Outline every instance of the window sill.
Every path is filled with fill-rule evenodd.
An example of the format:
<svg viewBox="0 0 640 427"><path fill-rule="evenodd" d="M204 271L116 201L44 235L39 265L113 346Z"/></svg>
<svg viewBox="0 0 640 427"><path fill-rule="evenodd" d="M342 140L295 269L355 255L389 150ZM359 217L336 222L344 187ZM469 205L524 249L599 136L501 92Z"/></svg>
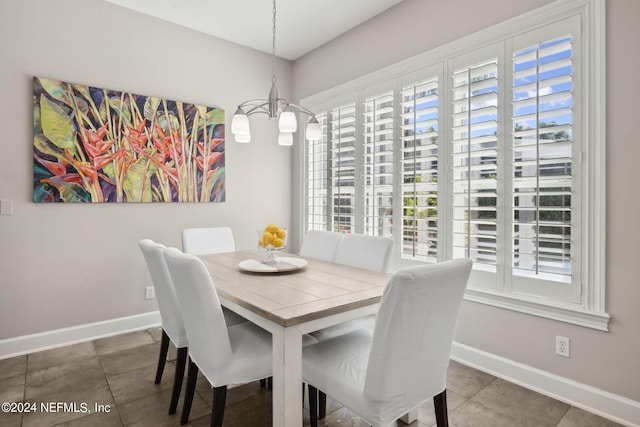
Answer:
<svg viewBox="0 0 640 427"><path fill-rule="evenodd" d="M575 305L558 303L534 298L522 294L514 295L510 295L503 293L474 288L467 288L464 299L470 301L532 315L603 331L608 331L608 325L610 318L609 314L605 312L595 312Z"/></svg>

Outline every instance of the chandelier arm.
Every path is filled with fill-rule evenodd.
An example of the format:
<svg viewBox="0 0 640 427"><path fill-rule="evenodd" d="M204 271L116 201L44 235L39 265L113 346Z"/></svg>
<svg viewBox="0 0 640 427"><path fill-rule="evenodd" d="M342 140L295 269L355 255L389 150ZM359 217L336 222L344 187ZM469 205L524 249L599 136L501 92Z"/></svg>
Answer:
<svg viewBox="0 0 640 427"><path fill-rule="evenodd" d="M315 116L315 114L313 112L306 108L296 104L290 103L288 103L288 106L291 107L295 109L299 112L306 114L310 116Z"/></svg>
<svg viewBox="0 0 640 427"><path fill-rule="evenodd" d="M258 113L262 113L269 114L268 104L269 105L268 100L259 100L257 99L255 100L246 101L239 105L239 107L247 116L252 115Z"/></svg>

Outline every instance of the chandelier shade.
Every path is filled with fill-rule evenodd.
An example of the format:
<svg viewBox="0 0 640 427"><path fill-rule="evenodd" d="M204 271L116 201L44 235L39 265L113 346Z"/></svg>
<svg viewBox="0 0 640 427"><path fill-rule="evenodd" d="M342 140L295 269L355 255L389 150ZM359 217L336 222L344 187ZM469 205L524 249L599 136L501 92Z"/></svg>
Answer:
<svg viewBox="0 0 640 427"><path fill-rule="evenodd" d="M322 135L320 126L313 112L303 107L291 103L280 97L276 86L275 65L276 16L276 1L273 0L273 27L272 50L272 86L267 99L256 99L245 101L239 105L232 119L231 130L237 143L250 143L251 135L249 116L256 114L267 114L270 119L277 119L279 132L278 141L279 145L289 146L293 144L293 133L297 131L297 114L304 114L310 116L305 129L305 137L309 140L319 140Z"/></svg>
<svg viewBox="0 0 640 427"><path fill-rule="evenodd" d="M278 138L278 144L284 146L292 146L293 144L293 133L285 132L280 132Z"/></svg>

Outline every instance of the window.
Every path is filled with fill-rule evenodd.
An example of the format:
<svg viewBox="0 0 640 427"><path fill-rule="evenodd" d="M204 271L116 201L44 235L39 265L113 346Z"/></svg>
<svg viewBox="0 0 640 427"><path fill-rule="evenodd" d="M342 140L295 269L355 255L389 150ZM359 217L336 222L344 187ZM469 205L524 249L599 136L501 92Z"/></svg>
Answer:
<svg viewBox="0 0 640 427"><path fill-rule="evenodd" d="M308 145L306 153L305 229L320 228L345 232L389 236L395 240L395 267L465 257L475 261L466 299L606 330L609 316L604 309L604 269L590 267L604 258L604 227L598 214L603 209L604 165L598 154L603 152L604 114L594 115L595 98L603 94L601 71L597 65L604 50L602 0L568 0L536 11L340 87L303 101L311 109L326 111L325 139ZM585 62L587 45L590 49L589 62Z"/></svg>
<svg viewBox="0 0 640 427"><path fill-rule="evenodd" d="M327 180L328 174L328 148L326 127L327 125L327 117L326 113L320 113L315 116L321 125L322 133L322 139L318 141L308 141L307 143L305 163L306 167L306 193L308 194L305 212L306 216L306 224L308 229L323 230L328 230L328 184Z"/></svg>
<svg viewBox="0 0 640 427"><path fill-rule="evenodd" d="M402 239L400 255L403 259L436 262L438 257L438 124L439 106L438 79L437 75L423 81L403 86L401 90L402 107L401 124L402 133L401 142L402 186Z"/></svg>
<svg viewBox="0 0 640 427"><path fill-rule="evenodd" d="M363 126L363 154L362 163L364 167L364 181L363 185L364 193L364 234L376 236L392 236L393 166L393 135L394 115L393 92L387 92L380 95L368 98L364 101Z"/></svg>
<svg viewBox="0 0 640 427"><path fill-rule="evenodd" d="M356 117L354 103L333 109L330 115L331 122L330 127L331 162L331 199L332 212L330 224L333 230L349 233L354 232L355 218L355 201L356 175L355 171L356 159L355 151L356 131L355 123Z"/></svg>
<svg viewBox="0 0 640 427"><path fill-rule="evenodd" d="M487 61L454 70L452 76L451 137L452 159L452 221L453 233L452 238L453 258L467 257L473 260L475 269L495 273L498 259L497 237L498 223L498 94L498 65L496 57Z"/></svg>

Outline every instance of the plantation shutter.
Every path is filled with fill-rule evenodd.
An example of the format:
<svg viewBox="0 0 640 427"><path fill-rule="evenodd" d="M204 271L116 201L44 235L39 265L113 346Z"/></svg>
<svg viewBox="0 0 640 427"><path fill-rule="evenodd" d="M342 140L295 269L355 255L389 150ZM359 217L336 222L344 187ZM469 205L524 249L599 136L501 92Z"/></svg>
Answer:
<svg viewBox="0 0 640 427"><path fill-rule="evenodd" d="M492 272L496 272L497 254L496 240L498 219L497 209L498 179L497 151L498 139L498 71L497 58L473 65L456 69L452 76L452 142L453 202L453 258L469 257L474 261L474 268Z"/></svg>
<svg viewBox="0 0 640 427"><path fill-rule="evenodd" d="M353 233L355 225L355 135L356 131L355 124L356 118L355 114L356 110L355 104L349 104L344 106L336 108L331 111L331 148L332 208L332 220L333 230L349 233Z"/></svg>
<svg viewBox="0 0 640 427"><path fill-rule="evenodd" d="M327 131L327 113L321 113L315 115L322 129L322 136L320 140L307 140L306 160L305 164L307 168L306 175L306 197L307 201L306 214L306 230L330 230L327 223L328 217L328 154Z"/></svg>
<svg viewBox="0 0 640 427"><path fill-rule="evenodd" d="M438 111L439 105L438 78L431 79L403 86L401 91L402 149L402 247L401 255L403 258L434 262L437 260L438 246L437 238L438 206L437 192L438 188Z"/></svg>
<svg viewBox="0 0 640 427"><path fill-rule="evenodd" d="M547 279L567 283L571 281L572 261L573 162L572 158L573 132L573 84L572 37L566 36L534 45L514 52L512 58L513 71L512 164L512 271L514 275Z"/></svg>
<svg viewBox="0 0 640 427"><path fill-rule="evenodd" d="M368 235L390 237L392 232L393 172L394 102L393 92L389 91L380 95L365 99L363 106L363 142L364 146L363 155L364 177L363 181L364 203L364 234Z"/></svg>

